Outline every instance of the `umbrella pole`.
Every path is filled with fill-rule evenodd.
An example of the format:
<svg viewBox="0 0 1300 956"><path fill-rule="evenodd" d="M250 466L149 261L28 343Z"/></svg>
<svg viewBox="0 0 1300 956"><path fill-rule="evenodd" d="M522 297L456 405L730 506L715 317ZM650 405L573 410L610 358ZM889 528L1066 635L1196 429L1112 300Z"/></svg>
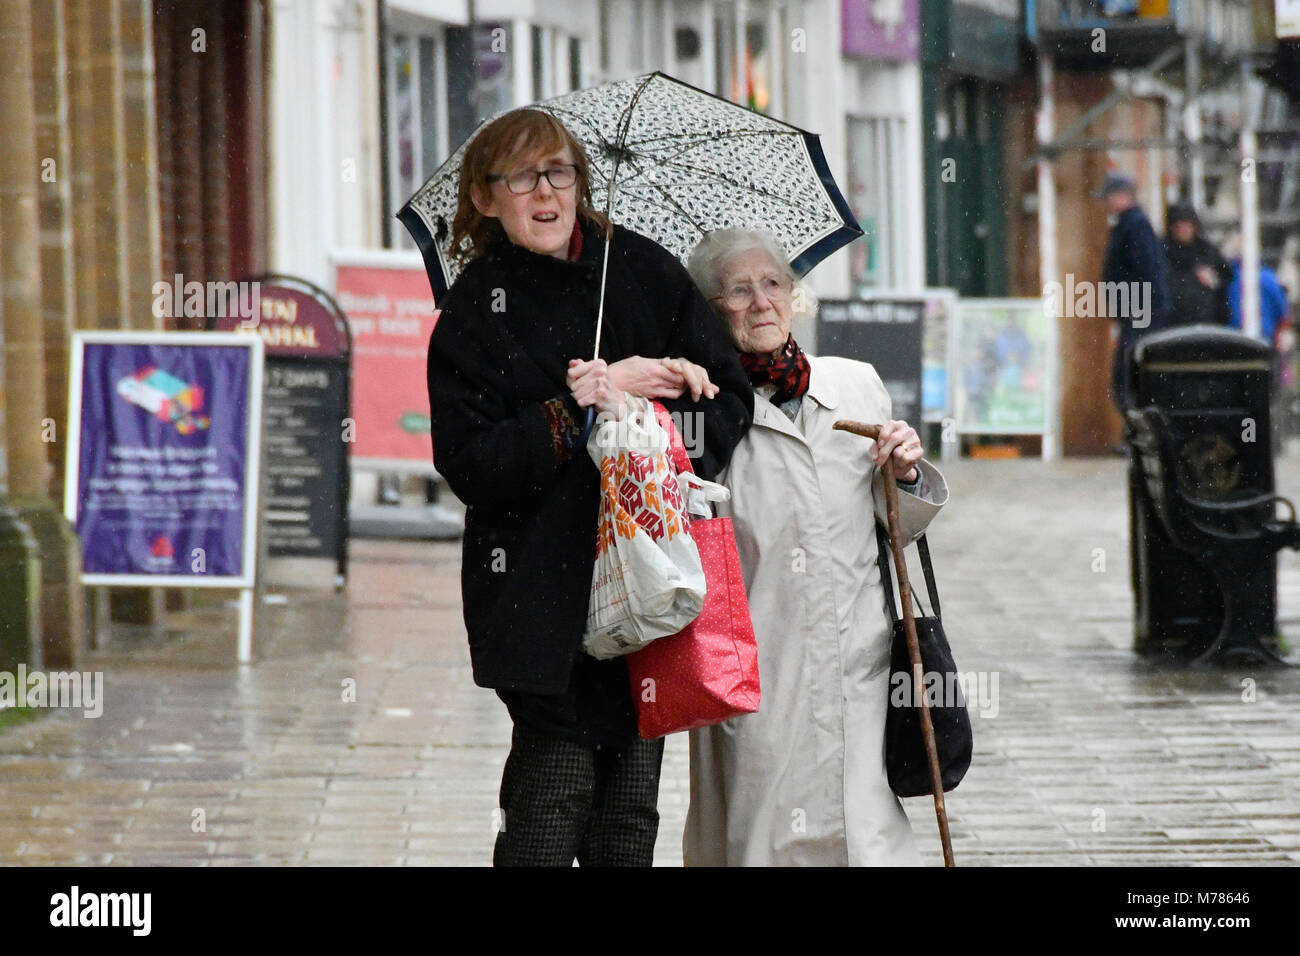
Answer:
<svg viewBox="0 0 1300 956"><path fill-rule="evenodd" d="M602 332L604 306L606 287L606 279L609 257L609 251L612 238L612 234L607 234L605 238L605 246L603 256L600 285L600 293L595 335L595 346L593 360L598 359Z"/></svg>
<svg viewBox="0 0 1300 956"><path fill-rule="evenodd" d="M911 589L899 526L899 501L892 455L882 465L890 543L903 613L904 626L913 676L913 694L919 698L922 731L929 765L935 809L946 868L955 866L946 811L943 786L933 725L924 688L924 675L911 598ZM873 439L878 438L879 426L846 421L836 421L832 427Z"/></svg>
<svg viewBox="0 0 1300 956"><path fill-rule="evenodd" d="M612 226L606 235L601 274L599 303L595 334L595 343L593 360L598 359L603 325L603 315L606 287L606 279L609 257L609 250L612 238ZM588 434L594 426L595 418L595 406L590 406L588 410L584 426L584 434Z"/></svg>

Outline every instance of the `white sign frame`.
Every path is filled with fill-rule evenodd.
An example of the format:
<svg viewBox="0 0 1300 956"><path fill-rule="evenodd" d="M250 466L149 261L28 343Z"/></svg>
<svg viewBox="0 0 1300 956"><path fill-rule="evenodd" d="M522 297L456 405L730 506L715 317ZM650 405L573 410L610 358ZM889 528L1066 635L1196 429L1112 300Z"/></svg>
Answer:
<svg viewBox="0 0 1300 956"><path fill-rule="evenodd" d="M171 332L118 331L77 331L72 334L68 414L68 436L65 473L64 514L75 529L80 489L80 438L82 419L82 390L84 367L84 349L87 344L134 345L163 345L171 347L237 347L249 350L249 391L247 403L243 525L240 575L211 576L162 574L80 574L82 585L93 586L228 588L240 589L238 661L245 664L251 660L254 595L257 579L259 542L264 345L260 337L234 332L179 331Z"/></svg>
<svg viewBox="0 0 1300 956"><path fill-rule="evenodd" d="M961 417L957 413L956 391L951 391L954 427L959 435L972 435L1041 436L1043 460L1052 460L1056 457L1060 433L1060 375L1059 360L1060 334L1059 317L1052 314L1046 314L1047 323L1045 340L1044 385L1044 426L1041 430L1018 427L983 426L976 428L963 428ZM1043 299L1029 298L958 297L951 331L952 362L960 362L961 358L957 351L964 329L964 307L985 308L1017 308L1029 311L1043 311Z"/></svg>

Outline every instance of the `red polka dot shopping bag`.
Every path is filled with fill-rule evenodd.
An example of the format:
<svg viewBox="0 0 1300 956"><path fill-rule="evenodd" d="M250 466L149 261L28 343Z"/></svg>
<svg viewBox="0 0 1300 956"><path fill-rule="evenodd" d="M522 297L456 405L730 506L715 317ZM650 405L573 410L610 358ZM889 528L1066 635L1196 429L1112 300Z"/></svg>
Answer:
<svg viewBox="0 0 1300 956"><path fill-rule="evenodd" d="M690 514L705 516L688 518L688 532L698 549L707 583L703 609L695 619L679 632L655 641L626 659L637 709L640 736L649 739L718 723L729 718L759 710L760 694L757 648L731 518L713 518L710 502L730 497L727 488L695 477L680 438L663 406L656 403L656 412L671 439L671 454Z"/></svg>

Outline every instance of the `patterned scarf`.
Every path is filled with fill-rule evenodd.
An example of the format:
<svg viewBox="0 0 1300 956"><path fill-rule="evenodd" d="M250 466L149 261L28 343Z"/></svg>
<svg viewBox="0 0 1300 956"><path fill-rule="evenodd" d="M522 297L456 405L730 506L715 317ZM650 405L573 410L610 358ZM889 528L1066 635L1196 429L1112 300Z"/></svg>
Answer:
<svg viewBox="0 0 1300 956"><path fill-rule="evenodd" d="M778 405L805 394L809 386L811 369L808 357L790 335L776 359L764 354L740 353L739 358L752 386L775 385L777 390L770 401Z"/></svg>

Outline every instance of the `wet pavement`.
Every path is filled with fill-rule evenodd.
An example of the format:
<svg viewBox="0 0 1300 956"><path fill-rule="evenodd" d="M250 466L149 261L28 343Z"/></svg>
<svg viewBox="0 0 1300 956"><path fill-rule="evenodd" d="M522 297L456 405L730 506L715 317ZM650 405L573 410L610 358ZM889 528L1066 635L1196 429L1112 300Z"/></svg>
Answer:
<svg viewBox="0 0 1300 956"><path fill-rule="evenodd" d="M490 861L498 783L509 740L509 719L495 695L472 685L460 611L457 542L355 540L346 594L294 590L267 607L255 664L235 666L234 610L218 607L172 615L164 639L121 627L85 668L105 673L105 710L97 720L64 710L0 731L0 864L485 864ZM1300 669L1170 670L1133 657L1122 460L1056 462L963 461L945 467L954 498L930 535L947 628L960 668L983 675L986 693L974 701L975 759L967 778L947 801L958 865L1293 864L1300 861ZM657 864L678 865L687 791L685 738L669 740L664 766ZM1300 555L1280 555L1280 625L1300 647ZM941 864L932 803L927 798L905 801L928 864ZM1278 489L1300 494L1300 460L1278 461Z"/></svg>

